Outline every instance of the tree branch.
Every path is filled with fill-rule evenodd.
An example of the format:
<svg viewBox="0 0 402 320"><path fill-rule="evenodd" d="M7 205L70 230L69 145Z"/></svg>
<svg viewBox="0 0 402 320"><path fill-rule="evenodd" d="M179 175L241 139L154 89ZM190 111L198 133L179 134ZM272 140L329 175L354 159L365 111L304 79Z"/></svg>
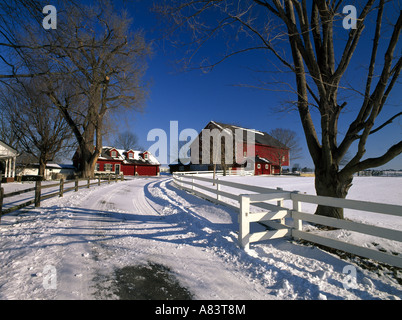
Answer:
<svg viewBox="0 0 402 320"><path fill-rule="evenodd" d="M350 163L343 168L340 172L341 176L345 176L345 177L354 173L360 171L371 168L382 166L402 153L402 140L400 142L394 145L383 155L379 157L375 158L369 158L358 163L353 165Z"/></svg>
<svg viewBox="0 0 402 320"><path fill-rule="evenodd" d="M381 125L375 129L370 131L370 135L375 133L376 132L380 130L389 124L391 124L393 121L394 120L398 117L402 115L402 112L399 112L399 113L395 115Z"/></svg>
<svg viewBox="0 0 402 320"><path fill-rule="evenodd" d="M364 28L364 22L375 0L369 0L366 4L361 13L358 19L357 24L357 28L350 31L348 40L346 44L339 63L337 68L332 76L330 81L334 86L334 87L338 85L342 76L346 70L348 66L359 41L361 35Z"/></svg>
<svg viewBox="0 0 402 320"><path fill-rule="evenodd" d="M397 80L401 71L402 65L402 56L398 61L394 67L392 68L393 55L398 41L402 26L402 10L395 25L392 36L389 42L387 50L384 57L384 63L379 81L378 82L375 89L368 100L365 99L357 117L350 125L346 134L342 142L339 146L337 152L338 156L344 154L350 146L355 140L360 139L359 146L359 152L352 160L353 163L358 163L363 155L365 142L371 132L376 118L381 111L389 94ZM362 130L364 130L362 135L357 134ZM378 19L380 19L382 15L378 15ZM392 74L391 82L389 80ZM370 63L374 64L374 60ZM370 81L366 85L370 85Z"/></svg>

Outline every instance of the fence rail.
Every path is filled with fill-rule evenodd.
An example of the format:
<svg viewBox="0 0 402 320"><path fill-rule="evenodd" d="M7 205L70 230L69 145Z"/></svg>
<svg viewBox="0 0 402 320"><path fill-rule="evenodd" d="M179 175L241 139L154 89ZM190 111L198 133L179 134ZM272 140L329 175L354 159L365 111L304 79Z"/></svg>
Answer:
<svg viewBox="0 0 402 320"><path fill-rule="evenodd" d="M301 239L328 247L340 250L402 268L402 260L400 256L363 247L357 244L342 241L325 236L325 232L316 233L303 231L303 221L339 229L343 229L395 241L402 242L402 231L375 226L353 221L320 216L309 213L303 212L301 204L306 203L351 209L401 217L402 219L402 206L387 204L302 194L296 191L285 191L279 188L275 189L254 186L193 175L176 173L173 176L174 183L179 187L214 202L223 204L239 210L239 233L238 240L241 247L247 249L251 243L260 241L285 237L291 237L297 239ZM262 232L250 233L250 225L254 222L258 222L267 226L268 230ZM222 186L230 187L254 193L252 194L236 194L220 190ZM291 200L292 208L284 207L284 200ZM291 225L285 225L285 218L290 219ZM237 201L231 202L225 201L221 198L226 198ZM255 207L264 210L260 212L255 212ZM211 185L207 186L205 182ZM274 201L277 203L268 203Z"/></svg>
<svg viewBox="0 0 402 320"><path fill-rule="evenodd" d="M239 168L235 170L230 168L228 169L227 169L225 174L224 170L208 171L185 171L181 172L179 171L175 172L175 174L186 175L193 175L198 174L196 175L214 174L214 173L218 176L224 176L222 175L231 176L253 176L254 174L254 170L246 170L243 168Z"/></svg>
<svg viewBox="0 0 402 320"><path fill-rule="evenodd" d="M77 192L81 188L90 188L90 186L97 185L99 186L103 183L110 183L112 181L124 180L124 176L112 175L107 175L109 176L98 177L96 182L91 182L91 179L78 179L78 178L69 181L65 181L62 179L57 183L52 184L48 185L42 185L41 181L35 181L35 187L13 192L8 193L4 193L4 188L2 188L0 183L0 218L2 216L34 204L36 208L40 206L41 201L47 199L58 196L63 197L64 193L75 190L73 191ZM17 196L23 194L30 192L34 192L33 198L14 206L4 209L3 210L4 203L4 199ZM55 192L44 194L43 195L41 190L59 187L59 190ZM65 185L72 184L74 183L74 186L66 188L65 189ZM79 184L80 181L86 181L86 184Z"/></svg>

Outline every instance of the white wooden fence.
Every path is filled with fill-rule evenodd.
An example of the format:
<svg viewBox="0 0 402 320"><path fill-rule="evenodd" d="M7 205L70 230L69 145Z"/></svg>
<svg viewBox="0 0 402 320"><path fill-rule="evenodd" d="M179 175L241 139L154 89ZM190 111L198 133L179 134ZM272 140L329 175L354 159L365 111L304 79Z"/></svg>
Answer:
<svg viewBox="0 0 402 320"><path fill-rule="evenodd" d="M375 226L352 221L326 217L302 212L301 203L306 203L359 210L397 216L402 218L402 206L386 204L301 194L296 191L285 191L279 188L275 189L266 188L205 177L193 174L174 173L173 177L175 184L179 187L214 202L223 204L239 210L239 245L244 248L248 248L250 243L289 236L297 239L301 239L375 260L402 268L402 260L400 256L367 248L362 246L326 237L322 233L318 234L303 231L303 221L356 232L396 241L402 242L402 231ZM258 222L268 226L269 230L250 234L250 224L254 222ZM251 192L253 194L236 194L221 190L222 186L230 187ZM284 206L284 200L290 200L293 206L289 208ZM290 225L285 224L285 218L291 219ZM273 201L276 203L268 203Z"/></svg>
<svg viewBox="0 0 402 320"><path fill-rule="evenodd" d="M230 168L226 170L226 176L253 176L254 174L254 170L245 170L245 168L238 168L234 170ZM179 172L181 171L173 173L181 176L186 175L210 175L214 173L214 171L187 171ZM223 176L224 172L223 170L216 170L215 172L217 176Z"/></svg>

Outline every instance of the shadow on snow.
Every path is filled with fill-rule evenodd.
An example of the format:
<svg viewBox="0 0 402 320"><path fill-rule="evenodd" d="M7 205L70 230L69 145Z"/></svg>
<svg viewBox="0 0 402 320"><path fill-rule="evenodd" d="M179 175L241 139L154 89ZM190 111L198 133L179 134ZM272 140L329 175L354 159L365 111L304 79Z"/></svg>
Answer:
<svg viewBox="0 0 402 320"><path fill-rule="evenodd" d="M254 254L250 254L241 249L237 244L238 212L224 206L215 204L173 187L168 180L161 180L156 182L152 181L144 186L145 199L155 211L150 213L138 212L121 212L117 210L103 210L56 206L40 208L41 214L37 216L25 216L23 221L20 225L18 234L7 234L2 236L4 240L23 234L40 234L40 239L34 240L22 247L7 248L7 250L16 250L24 248L28 245L32 250L54 246L67 246L71 244L83 242L106 243L110 240L129 238L145 239L168 243L202 247L212 251L224 261L234 264L235 268L243 270L253 278L262 279L264 275L271 275L262 281L271 294L277 293L286 286L287 282L292 284L294 299L317 299L320 293L325 294L328 299L342 299L342 297L323 290L319 285L320 281L324 281L343 290L343 284L330 276L323 280L311 281L312 277L320 277L326 272L325 268L329 265L333 267L332 271L340 273L347 262L316 248L308 247L291 242L286 239L278 239L265 242L266 246L255 246ZM45 231L39 222L33 225L24 222L35 222L42 215L47 215L59 212L63 212L62 216L56 214L52 215L52 219L67 220L81 220L97 223L97 229L78 224L78 227L65 228L64 223L60 226L52 225ZM402 296L402 291L383 282L371 279L377 288L391 294ZM302 259L307 258L312 264L321 265L322 272L308 270L308 266L297 264L298 258L283 259L290 255L296 255ZM201 214L200 208L207 210L214 210L224 218L219 221L212 221ZM354 289L352 293L363 299L371 299L376 298L368 291ZM152 188L157 189L160 194L156 196L149 190ZM167 208L167 215L161 214L161 208ZM170 197L174 192L175 198Z"/></svg>

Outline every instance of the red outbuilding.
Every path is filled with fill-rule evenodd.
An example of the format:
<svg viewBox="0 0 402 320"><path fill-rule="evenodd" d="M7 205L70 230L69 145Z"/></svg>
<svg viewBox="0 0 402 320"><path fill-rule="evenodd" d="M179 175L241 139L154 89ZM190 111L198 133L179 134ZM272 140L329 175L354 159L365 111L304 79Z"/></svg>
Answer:
<svg viewBox="0 0 402 320"><path fill-rule="evenodd" d="M108 173L123 174L126 176L155 176L159 175L160 169L160 162L148 151L138 151L130 149L131 150L124 150L111 147L103 147L100 157L98 159L95 169L95 173Z"/></svg>
<svg viewBox="0 0 402 320"><path fill-rule="evenodd" d="M185 166L179 163L170 166L172 171L180 170L182 168L186 168L191 171L212 170L213 163L217 164L218 169L223 169L224 165L227 170L243 170L254 171L254 175L263 175L280 174L282 166L289 166L289 148L267 133L253 129L249 129L233 125L210 121L207 125L191 145L191 163ZM218 154L219 160L213 159L217 156L212 154L220 143ZM205 162L205 152L209 152L210 159L208 163Z"/></svg>
<svg viewBox="0 0 402 320"><path fill-rule="evenodd" d="M111 173L116 174L123 174L126 176L158 176L160 172L160 162L148 151L126 150L119 149L112 147L105 147L102 147L101 154L98 159L95 168L95 174L107 174ZM78 164L78 159L73 159L76 163L77 161L76 168Z"/></svg>

